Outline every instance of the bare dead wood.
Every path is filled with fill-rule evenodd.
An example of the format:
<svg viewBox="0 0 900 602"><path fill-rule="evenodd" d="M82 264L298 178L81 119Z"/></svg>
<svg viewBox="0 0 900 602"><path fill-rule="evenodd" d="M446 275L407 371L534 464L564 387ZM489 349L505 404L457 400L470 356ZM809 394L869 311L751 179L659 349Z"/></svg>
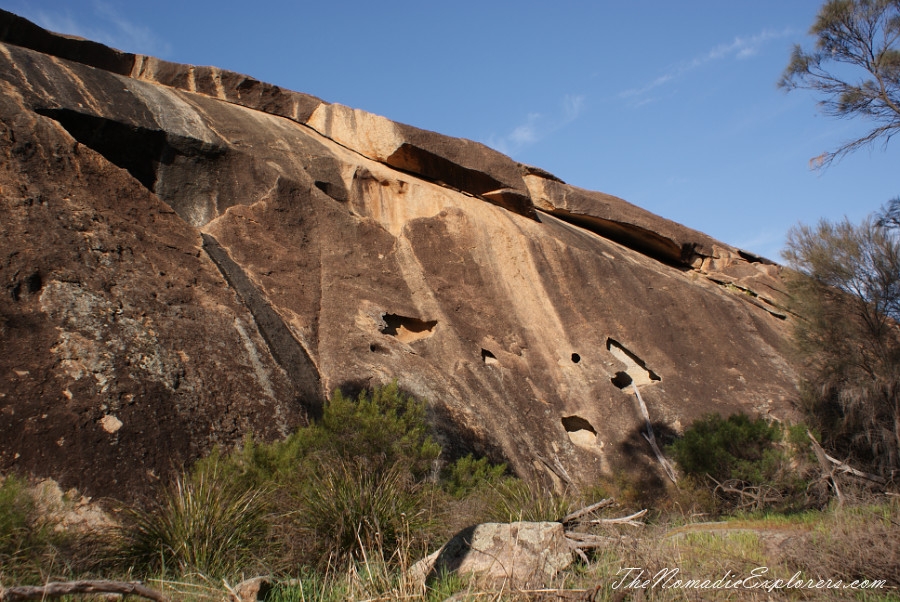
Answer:
<svg viewBox="0 0 900 602"><path fill-rule="evenodd" d="M591 520L590 523L595 524L628 524L634 526L642 526L645 524L636 519L643 517L649 510L645 509L631 515L617 518L604 518Z"/></svg>
<svg viewBox="0 0 900 602"><path fill-rule="evenodd" d="M883 485L887 482L883 477L861 471L852 467L845 462L843 462L827 454L821 446L815 439L811 432L807 431L808 436L812 442L815 449L821 450L825 460L835 465L840 472L849 474L875 482ZM818 456L818 451L815 452Z"/></svg>
<svg viewBox="0 0 900 602"><path fill-rule="evenodd" d="M567 542L571 547L581 549L590 549L609 546L612 543L619 541L617 538L604 537L582 538L571 538L567 536Z"/></svg>
<svg viewBox="0 0 900 602"><path fill-rule="evenodd" d="M839 505L843 505L844 499L836 478L835 477L835 467L829 463L827 455L824 450L808 429L807 434L812 444L813 450L822 471L821 479L830 483L831 487L838 499Z"/></svg>
<svg viewBox="0 0 900 602"><path fill-rule="evenodd" d="M616 502L611 498L607 498L566 515L560 522L564 524L573 522L577 519L596 511L614 504Z"/></svg>
<svg viewBox="0 0 900 602"><path fill-rule="evenodd" d="M613 537L597 535L592 533L574 532L566 532L565 536L569 539L576 542L594 543L595 542L607 542L617 540Z"/></svg>
<svg viewBox="0 0 900 602"><path fill-rule="evenodd" d="M26 600L41 600L71 595L114 594L131 595L149 599L158 602L167 602L167 598L162 593L144 586L139 582L128 582L101 580L82 580L67 582L51 582L41 586L21 586L6 588L0 587L0 602L16 602Z"/></svg>
<svg viewBox="0 0 900 602"><path fill-rule="evenodd" d="M574 552L587 564L590 562L585 552L578 546L571 546Z"/></svg>
<svg viewBox="0 0 900 602"><path fill-rule="evenodd" d="M747 485L745 482L738 480L731 480L720 482L707 473L706 476L717 485L712 492L717 496L720 492L736 496L739 500L736 505L736 509L742 510L749 509L761 510L767 503L773 503L782 502L784 499L783 495L774 487L764 485L758 486Z"/></svg>
<svg viewBox="0 0 900 602"><path fill-rule="evenodd" d="M636 384L632 381L632 386L638 402L640 411L645 421L647 432L642 434L650 445L657 459L667 475L673 483L677 483L677 479L674 470L663 455L656 442L647 407L641 396Z"/></svg>

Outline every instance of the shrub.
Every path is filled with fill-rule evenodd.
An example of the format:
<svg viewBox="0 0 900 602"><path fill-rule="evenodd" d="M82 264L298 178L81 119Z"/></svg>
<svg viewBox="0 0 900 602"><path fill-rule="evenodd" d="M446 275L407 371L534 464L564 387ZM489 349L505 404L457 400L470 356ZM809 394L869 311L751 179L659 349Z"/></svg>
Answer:
<svg viewBox="0 0 900 602"><path fill-rule="evenodd" d="M461 499L482 488L500 482L506 472L507 468L505 464L494 465L485 457L476 459L473 455L469 454L447 465L443 472L442 478L444 490L456 499Z"/></svg>
<svg viewBox="0 0 900 602"><path fill-rule="evenodd" d="M753 420L743 414L734 414L725 419L717 414L709 414L694 422L669 448L677 463L688 478L688 482L696 484L709 483L718 501L731 508L760 509L765 506L792 503L795 496L805 488L806 483L787 469L788 459L782 440L782 429L776 425L771 425L761 418Z"/></svg>
<svg viewBox="0 0 900 602"><path fill-rule="evenodd" d="M792 311L803 319L797 320L794 336L798 353L808 364L811 373L804 391L804 405L809 422L822 432L824 446L888 478L900 468L900 357L900 330L896 327L900 316L900 199L894 199L877 219L869 218L857 226L846 220L836 223L821 221L816 227L798 226L789 231L784 257L797 272L791 283Z"/></svg>
<svg viewBox="0 0 900 602"><path fill-rule="evenodd" d="M180 575L195 571L210 577L226 577L252 565L260 548L264 545L268 528L265 519L265 509L262 490L242 488L217 470L218 464L207 463L202 470L197 470L193 474L180 476L158 504L146 511L132 510L123 534L123 551L125 561L138 571L150 574L162 574L173 569Z"/></svg>
<svg viewBox="0 0 900 602"><path fill-rule="evenodd" d="M213 464L223 480L240 489L266 490L271 512L269 519L279 543L279 558L269 558L272 564L285 567L302 563L327 563L330 558L354 556L368 545L395 546L401 542L400 534L417 541L425 537L429 518L425 503L429 489L425 484L440 453L440 448L428 435L424 403L401 392L397 383L360 393L355 399L337 391L325 405L321 421L299 429L285 440L271 443L261 443L248 438L241 449L223 457L219 452L196 465L195 472Z"/></svg>
<svg viewBox="0 0 900 602"><path fill-rule="evenodd" d="M398 463L384 470L374 471L363 461L340 460L322 464L320 472L312 478L301 499L301 508L297 515L298 523L316 543L320 562L342 561L349 559L363 560L366 552L376 550L383 556L391 556L391 551L412 543L428 524L428 488L422 484L414 482L406 465Z"/></svg>
<svg viewBox="0 0 900 602"><path fill-rule="evenodd" d="M778 465L779 453L774 447L774 442L780 439L780 430L762 419L752 420L744 414L734 414L725 419L717 414L708 414L686 429L683 436L672 444L671 449L678 464L685 473L697 477L710 476L719 481L733 479L745 481L757 485L773 478Z"/></svg>
<svg viewBox="0 0 900 602"><path fill-rule="evenodd" d="M411 473L419 478L427 475L440 453L440 447L429 437L425 415L425 403L402 393L396 382L370 391L362 391L356 400L344 396L340 391L336 391L324 409L322 421L318 426L326 435L322 440L331 450L344 459L366 458L374 470L390 467L399 462L407 463Z"/></svg>
<svg viewBox="0 0 900 602"><path fill-rule="evenodd" d="M247 486L285 488L294 488L318 472L322 455L349 461L363 460L375 471L384 470L399 462L406 464L415 478L420 479L429 473L441 450L428 434L425 416L425 403L403 394L395 382L386 386L363 392L355 399L336 391L325 405L321 421L299 429L284 440L267 444L257 442L248 436L241 450L225 458L223 469Z"/></svg>

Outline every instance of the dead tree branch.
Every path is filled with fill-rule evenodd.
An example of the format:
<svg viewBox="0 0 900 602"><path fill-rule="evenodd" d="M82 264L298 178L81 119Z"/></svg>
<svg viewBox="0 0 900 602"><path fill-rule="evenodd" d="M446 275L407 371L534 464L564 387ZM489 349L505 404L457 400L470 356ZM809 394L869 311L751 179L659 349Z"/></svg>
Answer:
<svg viewBox="0 0 900 602"><path fill-rule="evenodd" d="M617 518L607 518L590 520L590 523L595 524L626 524L634 526L642 526L645 524L636 519L643 517L649 510L645 509L631 515Z"/></svg>
<svg viewBox="0 0 900 602"><path fill-rule="evenodd" d="M577 519L601 509L605 508L614 504L616 502L611 498L607 498L571 513L564 517L561 521L564 524L575 522Z"/></svg>
<svg viewBox="0 0 900 602"><path fill-rule="evenodd" d="M648 442L662 467L672 482L677 484L677 479L674 470L663 455L656 442L647 407L641 396L636 384L632 381L632 386L638 402L640 411L645 421L647 432L642 434Z"/></svg>
<svg viewBox="0 0 900 602"><path fill-rule="evenodd" d="M59 582L51 582L41 586L22 586L6 588L0 587L0 602L15 602L27 600L41 600L71 595L118 594L125 595L132 595L160 602L167 602L167 598L162 593L144 586L139 582L128 582L101 580L81 580L83 581Z"/></svg>
<svg viewBox="0 0 900 602"><path fill-rule="evenodd" d="M827 454L821 446L816 440L808 429L807 434L813 444L814 450L818 456L820 449L824 459L836 466L836 470L840 472L849 474L884 485L887 481L882 477L861 471L852 467L845 462L843 462Z"/></svg>
<svg viewBox="0 0 900 602"><path fill-rule="evenodd" d="M739 500L736 504L736 509L743 510L749 509L760 510L768 504L782 502L784 498L782 494L775 488L767 485L753 486L739 480L728 480L721 483L710 475L705 475L716 484L713 495L727 494L735 497Z"/></svg>

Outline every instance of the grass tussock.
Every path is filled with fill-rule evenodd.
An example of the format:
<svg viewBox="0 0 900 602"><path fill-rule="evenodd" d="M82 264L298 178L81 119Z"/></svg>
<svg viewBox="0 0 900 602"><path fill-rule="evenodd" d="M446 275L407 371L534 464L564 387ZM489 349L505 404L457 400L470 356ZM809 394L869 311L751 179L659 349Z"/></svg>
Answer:
<svg viewBox="0 0 900 602"><path fill-rule="evenodd" d="M132 510L127 518L127 526L122 530L121 543L122 557L132 570L161 574L170 571L180 575L197 573L217 578L229 576L257 566L270 529L265 517L264 490L240 488L221 474L214 464L194 474L180 476L157 504L146 510Z"/></svg>

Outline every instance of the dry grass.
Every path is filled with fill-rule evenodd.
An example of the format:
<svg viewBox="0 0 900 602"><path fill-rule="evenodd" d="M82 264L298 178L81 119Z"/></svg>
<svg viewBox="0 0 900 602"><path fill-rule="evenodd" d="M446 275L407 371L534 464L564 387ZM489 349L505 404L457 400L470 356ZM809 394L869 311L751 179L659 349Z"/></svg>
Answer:
<svg viewBox="0 0 900 602"><path fill-rule="evenodd" d="M715 522L676 524L664 521L642 527L610 526L592 532L609 537L609 545L596 551L588 563L575 563L543 589L519 590L504 586L490 588L451 574L425 588L408 576L408 568L427 551L403 541L399 547L360 545L361 554L320 569L297 569L278 577L267 599L271 602L304 601L317 602L401 600L431 602L446 600L462 601L589 600L593 601L768 600L823 600L900 601L900 500L894 498L869 499L871 503L802 514L748 517ZM627 567L638 567L646 580L677 568L677 578L692 579L742 578L765 566L769 577L787 580L799 572L802 579L841 579L845 584L857 579L885 579L884 589L861 591L801 589L797 590L719 590L627 587L628 581L616 587ZM226 599L230 591L223 581L198 572L190 573L169 565L169 573L145 583L167 594L171 600L206 602ZM0 582L8 586L19 584L13 574L0 568ZM78 578L78 573L62 575L58 559L52 572L55 578ZM254 575L237 570L230 583ZM104 577L123 577L110 572Z"/></svg>

